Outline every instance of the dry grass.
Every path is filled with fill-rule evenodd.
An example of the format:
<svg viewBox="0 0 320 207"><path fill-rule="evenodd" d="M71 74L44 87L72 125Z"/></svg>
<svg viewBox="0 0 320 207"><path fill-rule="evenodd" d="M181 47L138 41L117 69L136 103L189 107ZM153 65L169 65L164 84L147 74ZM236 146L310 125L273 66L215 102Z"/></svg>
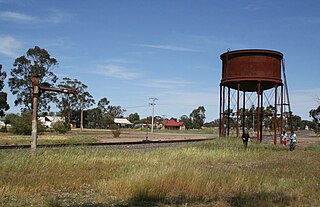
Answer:
<svg viewBox="0 0 320 207"><path fill-rule="evenodd" d="M320 146L316 145L311 147L290 152L280 146L258 145L252 144L247 152L243 151L241 143L232 139L224 139L173 148L164 148L150 151L138 150L131 151L101 148L37 149L36 153L29 150L6 150L0 151L1 162L0 167L0 206L169 206L296 206L318 206L320 199Z"/></svg>

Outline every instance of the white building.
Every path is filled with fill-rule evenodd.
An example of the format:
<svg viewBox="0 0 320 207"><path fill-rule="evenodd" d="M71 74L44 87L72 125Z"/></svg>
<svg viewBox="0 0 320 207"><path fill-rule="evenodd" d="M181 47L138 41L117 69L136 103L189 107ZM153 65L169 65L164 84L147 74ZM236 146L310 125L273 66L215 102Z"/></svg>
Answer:
<svg viewBox="0 0 320 207"><path fill-rule="evenodd" d="M59 121L64 121L62 117L56 116L46 116L42 117L39 117L39 121L40 121L48 128L52 128L54 123L58 122Z"/></svg>
<svg viewBox="0 0 320 207"><path fill-rule="evenodd" d="M124 128L131 127L133 125L130 121L125 118L114 118L114 120L115 124L119 126Z"/></svg>

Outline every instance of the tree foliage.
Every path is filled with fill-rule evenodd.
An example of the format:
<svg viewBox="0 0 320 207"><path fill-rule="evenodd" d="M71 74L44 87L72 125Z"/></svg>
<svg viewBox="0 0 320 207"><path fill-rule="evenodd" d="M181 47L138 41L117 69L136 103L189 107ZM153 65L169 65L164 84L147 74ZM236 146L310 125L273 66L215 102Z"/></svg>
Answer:
<svg viewBox="0 0 320 207"><path fill-rule="evenodd" d="M94 104L95 102L92 95L87 91L88 86L84 84L80 81L76 79L71 79L66 77L59 83L58 87L62 89L71 90L77 90L77 94L75 95L65 94L63 93L59 94L60 99L59 100L57 106L60 110L60 115L64 118L66 127L70 125L71 117L72 114L76 116L72 117L79 120L80 113L72 113L72 112L77 111L79 112L80 108L84 109L88 108Z"/></svg>
<svg viewBox="0 0 320 207"><path fill-rule="evenodd" d="M179 121L184 123L185 127L187 130L192 128L192 122L190 118L186 115L182 115L179 120Z"/></svg>
<svg viewBox="0 0 320 207"><path fill-rule="evenodd" d="M315 109L313 109L309 111L310 117L312 117L313 120L315 124L315 130L318 134L319 133L320 123L320 105Z"/></svg>
<svg viewBox="0 0 320 207"><path fill-rule="evenodd" d="M32 82L31 80L32 76L37 76L39 79L39 86L53 87L56 82L58 78L52 71L53 68L59 64L56 59L51 57L49 53L44 49L36 46L33 48L31 48L27 51L26 56L22 56L16 59L13 65L13 69L11 71L11 78L9 78L9 86L12 93L18 97L14 100L15 106L22 105L21 111L27 110L31 112L32 108ZM53 92L43 92L39 101L39 111L46 110L50 110L50 103L56 101L56 94Z"/></svg>
<svg viewBox="0 0 320 207"><path fill-rule="evenodd" d="M3 92L2 91L2 90L4 86L4 81L6 77L6 73L4 72L2 72L2 66L0 63L0 117L3 117L5 115L4 111L6 111L10 108L8 103L7 102L7 93Z"/></svg>
<svg viewBox="0 0 320 207"><path fill-rule="evenodd" d="M140 120L140 117L138 113L131 113L128 118L129 121L134 124L139 124Z"/></svg>
<svg viewBox="0 0 320 207"><path fill-rule="evenodd" d="M31 135L32 127L32 117L30 113L25 112L20 115L22 116L17 115L13 115L9 116L9 119L11 120L7 120L11 125L10 131L15 134L24 135ZM38 128L37 128L40 133L45 131L45 127L39 120L38 123Z"/></svg>
<svg viewBox="0 0 320 207"><path fill-rule="evenodd" d="M205 111L206 111L204 107L203 106L199 106L198 108L193 110L190 114L191 124L192 122L192 128L196 129L200 129L203 125L206 117L205 116Z"/></svg>
<svg viewBox="0 0 320 207"><path fill-rule="evenodd" d="M96 108L90 109L85 112L85 116L86 122L84 122L84 126L86 126L89 128L108 128L114 124L114 118L122 118L125 111L125 110L120 107L122 106L113 106L109 105L110 101L105 97L98 101L98 105Z"/></svg>

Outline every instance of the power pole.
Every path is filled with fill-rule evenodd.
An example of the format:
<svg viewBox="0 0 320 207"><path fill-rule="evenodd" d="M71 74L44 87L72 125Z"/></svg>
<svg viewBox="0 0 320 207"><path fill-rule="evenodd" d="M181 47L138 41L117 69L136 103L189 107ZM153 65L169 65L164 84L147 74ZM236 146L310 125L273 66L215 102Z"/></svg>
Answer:
<svg viewBox="0 0 320 207"><path fill-rule="evenodd" d="M156 99L157 101L158 99L154 97L150 98L148 98L152 100L152 104L151 102L150 105L153 106L152 115L152 120L151 129L151 133L153 133L154 129L153 131L154 125L154 107L156 104L155 103Z"/></svg>

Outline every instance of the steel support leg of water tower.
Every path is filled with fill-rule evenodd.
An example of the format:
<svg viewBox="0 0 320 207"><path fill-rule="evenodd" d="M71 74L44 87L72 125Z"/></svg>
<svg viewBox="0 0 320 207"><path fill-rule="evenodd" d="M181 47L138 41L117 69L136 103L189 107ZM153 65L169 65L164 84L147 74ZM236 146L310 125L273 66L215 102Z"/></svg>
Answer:
<svg viewBox="0 0 320 207"><path fill-rule="evenodd" d="M240 94L240 83L238 83L237 88L237 104L236 119L236 137L239 137L239 100L240 96L239 98Z"/></svg>
<svg viewBox="0 0 320 207"><path fill-rule="evenodd" d="M220 97L219 112L219 137L222 137L222 130L221 132L222 128L222 113L221 115L222 111L221 109L222 105L222 86L220 83Z"/></svg>
<svg viewBox="0 0 320 207"><path fill-rule="evenodd" d="M274 102L274 144L276 144L277 134L277 88L278 90L277 85L275 85L274 90L275 90L274 97L275 95Z"/></svg>
<svg viewBox="0 0 320 207"><path fill-rule="evenodd" d="M230 98L230 87L228 87L228 106L226 107L228 107L227 111L228 109L227 114L227 134L229 138L230 135L230 113L231 115L230 103L231 99Z"/></svg>
<svg viewBox="0 0 320 207"><path fill-rule="evenodd" d="M257 143L260 143L260 119L261 118L260 115L261 115L260 110L260 82L258 82L258 87L257 91L258 99L257 114Z"/></svg>
<svg viewBox="0 0 320 207"><path fill-rule="evenodd" d="M222 101L222 121L221 125L222 137L225 137L225 86L223 86L222 89L222 98L223 96Z"/></svg>
<svg viewBox="0 0 320 207"><path fill-rule="evenodd" d="M244 133L245 129L245 120L246 116L245 111L246 107L245 104L246 106L245 94L246 94L244 90L243 93L243 102L242 117L242 135Z"/></svg>

